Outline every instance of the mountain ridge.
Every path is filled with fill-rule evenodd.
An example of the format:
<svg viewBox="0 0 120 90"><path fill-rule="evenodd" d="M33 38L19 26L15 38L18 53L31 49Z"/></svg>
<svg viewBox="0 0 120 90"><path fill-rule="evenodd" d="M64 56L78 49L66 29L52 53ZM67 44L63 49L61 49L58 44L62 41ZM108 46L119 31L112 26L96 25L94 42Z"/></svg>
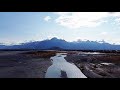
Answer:
<svg viewBox="0 0 120 90"><path fill-rule="evenodd" d="M0 47L0 49L42 49L40 50L44 49L48 50L46 49L54 49L54 47L56 47L55 49L66 49L70 50L68 49L81 50L120 50L120 45L116 45L108 43L104 41L98 42L100 41L89 41L91 40L81 41L70 42L63 40L65 39L59 39L55 37L51 39L41 40L43 41L37 41L22 43L19 45L11 45L9 46L1 44Z"/></svg>

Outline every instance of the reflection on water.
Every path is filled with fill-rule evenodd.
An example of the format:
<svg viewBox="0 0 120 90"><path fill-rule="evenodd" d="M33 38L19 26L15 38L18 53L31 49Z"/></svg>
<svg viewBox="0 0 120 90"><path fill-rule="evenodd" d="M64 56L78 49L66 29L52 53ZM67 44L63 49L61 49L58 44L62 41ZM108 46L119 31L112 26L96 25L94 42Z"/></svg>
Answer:
<svg viewBox="0 0 120 90"><path fill-rule="evenodd" d="M52 64L48 69L46 73L45 78L61 78L61 71L65 72L66 73L68 78L87 78L81 71L80 69L75 66L75 65L68 62L63 58L67 56L65 54L67 53L57 53L56 56L50 58L52 62Z"/></svg>
<svg viewBox="0 0 120 90"><path fill-rule="evenodd" d="M83 54L101 54L103 53L95 52L87 52L85 53Z"/></svg>

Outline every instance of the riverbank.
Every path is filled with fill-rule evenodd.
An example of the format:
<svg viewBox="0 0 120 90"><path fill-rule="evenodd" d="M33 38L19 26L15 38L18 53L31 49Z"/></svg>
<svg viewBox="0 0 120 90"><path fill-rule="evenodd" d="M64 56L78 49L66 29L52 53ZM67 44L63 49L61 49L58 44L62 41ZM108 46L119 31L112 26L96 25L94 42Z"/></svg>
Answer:
<svg viewBox="0 0 120 90"><path fill-rule="evenodd" d="M70 63L74 63L82 72L86 76L89 78L120 78L120 57L119 53L108 53L90 52L72 51L0 51L0 78L45 78L45 75L47 70L52 64L50 57L55 56L57 52L58 53L67 53L67 57L65 57L66 61ZM62 76L63 78L67 77L66 74L66 72L62 71L61 70Z"/></svg>
<svg viewBox="0 0 120 90"><path fill-rule="evenodd" d="M65 58L68 62L73 63L80 69L81 69L82 72L89 78L120 78L120 55L115 53L109 53L105 54L107 53L102 54L104 53L100 54L102 53L94 54L96 53L86 54L85 52L85 54L81 52L76 52L72 53L68 53L67 57Z"/></svg>
<svg viewBox="0 0 120 90"><path fill-rule="evenodd" d="M37 51L37 54L35 54L33 53L32 55L27 52L29 51L4 51L3 53L3 50L0 54L0 78L44 78L45 76L46 71L51 64L51 62L49 58L50 57L50 53L48 56L49 57L44 57L46 56L44 52L44 56L43 54L40 52L38 53ZM40 54L41 53L41 55L43 55L43 57L40 57Z"/></svg>

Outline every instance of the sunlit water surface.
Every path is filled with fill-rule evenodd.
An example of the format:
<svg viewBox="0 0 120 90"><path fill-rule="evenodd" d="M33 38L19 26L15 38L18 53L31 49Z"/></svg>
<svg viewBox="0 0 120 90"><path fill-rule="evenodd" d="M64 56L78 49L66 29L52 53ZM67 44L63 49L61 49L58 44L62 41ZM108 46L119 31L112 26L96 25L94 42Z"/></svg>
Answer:
<svg viewBox="0 0 120 90"><path fill-rule="evenodd" d="M45 78L61 78L61 70L65 72L66 72L68 78L87 78L81 71L80 69L73 64L70 63L65 60L64 57L66 57L66 53L57 53L56 56L54 56L50 58L52 62L52 65L48 68L46 73Z"/></svg>

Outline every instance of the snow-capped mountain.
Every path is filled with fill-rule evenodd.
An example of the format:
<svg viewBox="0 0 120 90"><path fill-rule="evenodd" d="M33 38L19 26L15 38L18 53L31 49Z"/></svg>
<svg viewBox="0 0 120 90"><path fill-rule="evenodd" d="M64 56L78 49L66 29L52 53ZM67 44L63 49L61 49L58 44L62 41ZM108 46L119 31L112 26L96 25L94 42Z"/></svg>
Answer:
<svg viewBox="0 0 120 90"><path fill-rule="evenodd" d="M87 40L85 41L79 40L75 42L68 42L62 39L58 39L54 37L54 38L41 41L37 41L31 42L23 43L19 45L14 45L8 46L4 45L0 45L0 49L66 49L81 50L120 50L120 45L118 45L110 44L104 41L91 41Z"/></svg>

